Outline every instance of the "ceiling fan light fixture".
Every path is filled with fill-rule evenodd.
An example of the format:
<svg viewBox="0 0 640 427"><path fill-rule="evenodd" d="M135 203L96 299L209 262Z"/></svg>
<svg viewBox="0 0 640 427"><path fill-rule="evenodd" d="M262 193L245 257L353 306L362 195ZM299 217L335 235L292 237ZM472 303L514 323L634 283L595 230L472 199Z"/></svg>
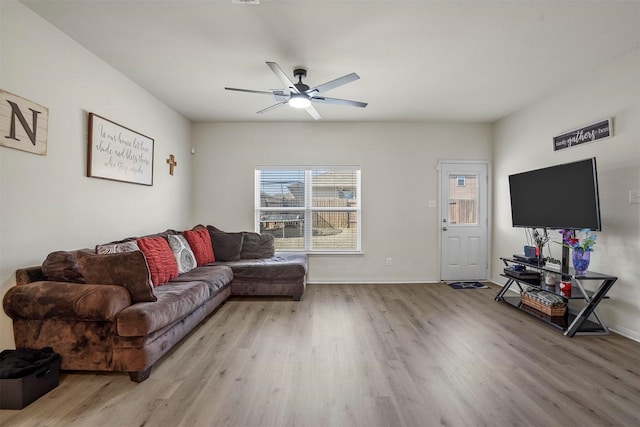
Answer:
<svg viewBox="0 0 640 427"><path fill-rule="evenodd" d="M291 107L299 109L303 109L307 108L311 105L311 101L305 96L301 94L293 94L290 98L288 102L288 103Z"/></svg>

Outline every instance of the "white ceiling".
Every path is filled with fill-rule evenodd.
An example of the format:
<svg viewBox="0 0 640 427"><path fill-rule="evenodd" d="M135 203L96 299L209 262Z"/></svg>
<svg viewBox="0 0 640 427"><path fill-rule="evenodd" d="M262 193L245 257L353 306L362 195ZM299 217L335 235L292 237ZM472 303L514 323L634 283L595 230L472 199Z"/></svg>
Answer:
<svg viewBox="0 0 640 427"><path fill-rule="evenodd" d="M517 110L624 55L640 49L640 1L470 1L262 0L260 5L232 4L230 0L126 0L21 0L27 6L191 121L312 121L306 113L286 106L260 115L255 112L274 103L270 96L224 91L225 86L262 90L279 89L282 85L264 61L276 61L293 81L292 70L297 66L308 68L307 84L314 86L355 71L362 79L327 92L326 96L369 102L365 109L331 105L316 105L324 121L494 121Z"/></svg>

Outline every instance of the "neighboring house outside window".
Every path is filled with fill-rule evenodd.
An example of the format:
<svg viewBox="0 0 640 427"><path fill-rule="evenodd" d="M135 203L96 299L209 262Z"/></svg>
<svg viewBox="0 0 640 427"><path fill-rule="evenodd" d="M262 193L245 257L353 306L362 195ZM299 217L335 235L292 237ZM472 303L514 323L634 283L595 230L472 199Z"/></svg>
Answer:
<svg viewBox="0 0 640 427"><path fill-rule="evenodd" d="M477 203L479 195L478 194L477 175L465 175L455 176L450 177L449 184L450 191L449 200L449 224L477 224L478 205Z"/></svg>
<svg viewBox="0 0 640 427"><path fill-rule="evenodd" d="M361 252L361 231L360 168L340 166L318 167L269 167L256 167L255 174L255 227L258 232L274 234L277 251L291 251L335 253Z"/></svg>

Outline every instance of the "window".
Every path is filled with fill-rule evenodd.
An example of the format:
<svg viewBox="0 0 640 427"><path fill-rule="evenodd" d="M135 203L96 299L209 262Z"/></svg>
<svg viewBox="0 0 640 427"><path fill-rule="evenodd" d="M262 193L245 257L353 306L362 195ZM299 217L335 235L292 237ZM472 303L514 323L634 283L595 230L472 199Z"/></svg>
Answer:
<svg viewBox="0 0 640 427"><path fill-rule="evenodd" d="M468 225L477 225L478 191L478 187L477 183L478 179L477 175L470 175L462 176L450 175L449 178L449 224Z"/></svg>
<svg viewBox="0 0 640 427"><path fill-rule="evenodd" d="M360 189L360 167L260 167L255 170L256 185L255 192L255 229L262 233L274 234L276 250L283 251L326 252L332 253L359 252L361 248L360 223L361 212Z"/></svg>

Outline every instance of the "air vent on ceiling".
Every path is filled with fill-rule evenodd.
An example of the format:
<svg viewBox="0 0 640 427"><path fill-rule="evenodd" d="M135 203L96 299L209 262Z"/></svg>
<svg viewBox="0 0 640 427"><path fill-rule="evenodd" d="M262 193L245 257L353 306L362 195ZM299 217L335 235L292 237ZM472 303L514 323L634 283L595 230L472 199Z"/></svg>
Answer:
<svg viewBox="0 0 640 427"><path fill-rule="evenodd" d="M257 5L260 3L259 0L232 0L232 4L253 4Z"/></svg>

